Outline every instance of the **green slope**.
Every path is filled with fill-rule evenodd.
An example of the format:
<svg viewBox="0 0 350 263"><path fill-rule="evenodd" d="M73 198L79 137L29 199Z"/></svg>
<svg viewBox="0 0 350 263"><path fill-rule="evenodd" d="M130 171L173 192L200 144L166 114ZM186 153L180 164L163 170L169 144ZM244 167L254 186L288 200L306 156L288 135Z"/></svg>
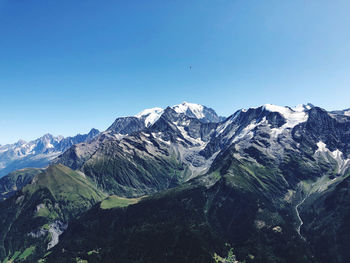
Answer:
<svg viewBox="0 0 350 263"><path fill-rule="evenodd" d="M64 225L72 219L98 202L105 198L104 194L82 175L62 165L53 165L48 168L42 173L36 176L31 183L26 186L12 197L0 203L0 221L2 225L0 229L0 260L4 260L5 258L12 259L16 262L26 261L31 262L36 258L43 256L46 252L48 244L51 240L52 233L48 230L61 226L64 231Z"/></svg>
<svg viewBox="0 0 350 263"><path fill-rule="evenodd" d="M264 178L268 173L263 169L238 162L221 175L217 173L208 175L190 182L185 185L145 198L136 204L122 208L104 209L99 206L95 206L80 217L72 222L58 245L48 257L45 262L75 262L76 258L93 262L121 262L125 263L158 262L214 262L229 255L233 257L232 253L241 262L314 262L310 249L298 235L295 230L292 207L283 207L277 211L274 202L266 198L274 192L274 187L270 188L264 185ZM214 178L209 185L201 183L207 181L208 177Z"/></svg>
<svg viewBox="0 0 350 263"><path fill-rule="evenodd" d="M125 207L129 205L134 204L140 201L142 199L138 198L124 198L113 195L106 198L106 199L101 202L100 207L102 209L108 209L120 207Z"/></svg>

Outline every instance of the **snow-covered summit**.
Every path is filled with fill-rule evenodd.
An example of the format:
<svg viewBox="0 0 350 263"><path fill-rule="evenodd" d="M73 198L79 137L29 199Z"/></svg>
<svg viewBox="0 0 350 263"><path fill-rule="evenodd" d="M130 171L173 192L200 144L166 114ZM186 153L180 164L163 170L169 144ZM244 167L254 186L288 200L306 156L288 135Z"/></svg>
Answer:
<svg viewBox="0 0 350 263"><path fill-rule="evenodd" d="M176 105L172 106L171 108L178 113L184 113L182 114L192 113L196 118L201 119L205 117L204 110L204 106L197 104L193 103L183 102L183 103Z"/></svg>
<svg viewBox="0 0 350 263"><path fill-rule="evenodd" d="M149 109L146 109L139 113L134 116L135 117L141 119L143 119L146 127L148 127L155 123L160 117L163 113L165 111L161 108L157 107Z"/></svg>
<svg viewBox="0 0 350 263"><path fill-rule="evenodd" d="M214 110L205 106L199 104L184 102L183 103L172 106L171 109L180 114L184 114L190 117L198 119L205 122L220 122L223 118L218 116ZM161 116L164 112L164 109L158 107L146 109L139 113L133 116L141 120L143 120L146 127L149 127L155 123Z"/></svg>

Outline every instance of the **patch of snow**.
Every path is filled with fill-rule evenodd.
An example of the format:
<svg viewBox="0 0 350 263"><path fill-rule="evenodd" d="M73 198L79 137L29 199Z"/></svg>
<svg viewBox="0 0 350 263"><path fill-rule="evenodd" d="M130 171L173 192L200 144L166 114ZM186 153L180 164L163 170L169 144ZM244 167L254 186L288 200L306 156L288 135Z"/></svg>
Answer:
<svg viewBox="0 0 350 263"><path fill-rule="evenodd" d="M125 136L126 138L126 135L120 134L113 134L113 136L118 140L122 140Z"/></svg>
<svg viewBox="0 0 350 263"><path fill-rule="evenodd" d="M288 107L279 106L270 104L267 104L263 107L267 110L271 112L277 112L281 114L287 122L279 128L275 128L271 129L274 135L277 136L287 129L291 129L295 127L297 125L301 123L306 122L308 118L308 114L305 111L305 106L297 106L296 108L292 109Z"/></svg>
<svg viewBox="0 0 350 263"><path fill-rule="evenodd" d="M54 148L54 146L49 142L48 144L47 142L46 148Z"/></svg>
<svg viewBox="0 0 350 263"><path fill-rule="evenodd" d="M344 115L349 116L350 116L350 110L348 110L344 112Z"/></svg>
<svg viewBox="0 0 350 263"><path fill-rule="evenodd" d="M316 151L317 152L325 152L329 150L327 149L326 144L321 141L320 140L317 144L318 148Z"/></svg>

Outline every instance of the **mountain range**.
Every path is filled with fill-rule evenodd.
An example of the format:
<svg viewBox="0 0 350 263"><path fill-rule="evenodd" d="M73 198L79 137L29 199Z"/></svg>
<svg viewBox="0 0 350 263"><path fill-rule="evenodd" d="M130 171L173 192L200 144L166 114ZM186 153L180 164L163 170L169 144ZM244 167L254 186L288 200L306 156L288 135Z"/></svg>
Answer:
<svg viewBox="0 0 350 263"><path fill-rule="evenodd" d="M15 170L31 167L41 168L46 166L55 158L73 145L79 143L89 141L95 137L100 132L96 129L92 129L88 134L81 135L79 134L73 137L68 137L58 136L56 137L50 134L46 134L35 140L28 142L21 140L14 144L0 145L0 177L1 177Z"/></svg>
<svg viewBox="0 0 350 263"><path fill-rule="evenodd" d="M80 142L75 143L63 150L53 158L49 167L45 169L26 169L14 172L2 178L0 182L3 200L0 204L0 259L5 262L211 262L346 262L349 257L350 223L350 117L347 110L330 112L310 104L298 106L294 108L267 104L259 107L239 110L226 118L220 117L211 108L187 102L163 109L157 108L146 110L132 117L117 118L107 130Z"/></svg>

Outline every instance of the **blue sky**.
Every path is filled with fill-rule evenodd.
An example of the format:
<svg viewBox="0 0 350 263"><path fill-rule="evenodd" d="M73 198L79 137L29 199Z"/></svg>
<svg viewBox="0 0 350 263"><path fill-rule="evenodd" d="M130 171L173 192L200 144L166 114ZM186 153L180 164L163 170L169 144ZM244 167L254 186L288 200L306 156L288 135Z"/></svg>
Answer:
<svg viewBox="0 0 350 263"><path fill-rule="evenodd" d="M145 108L178 104L184 101L199 103L212 107L221 115L229 115L238 109L269 103L292 106L309 102L328 109L350 108L350 1L295 0L291 1L271 0L189 0L130 1L62 0L40 1L0 0L0 144L13 143L20 138L30 140L49 132L55 135L71 135L88 132L92 126L104 131L117 116L133 115Z"/></svg>

